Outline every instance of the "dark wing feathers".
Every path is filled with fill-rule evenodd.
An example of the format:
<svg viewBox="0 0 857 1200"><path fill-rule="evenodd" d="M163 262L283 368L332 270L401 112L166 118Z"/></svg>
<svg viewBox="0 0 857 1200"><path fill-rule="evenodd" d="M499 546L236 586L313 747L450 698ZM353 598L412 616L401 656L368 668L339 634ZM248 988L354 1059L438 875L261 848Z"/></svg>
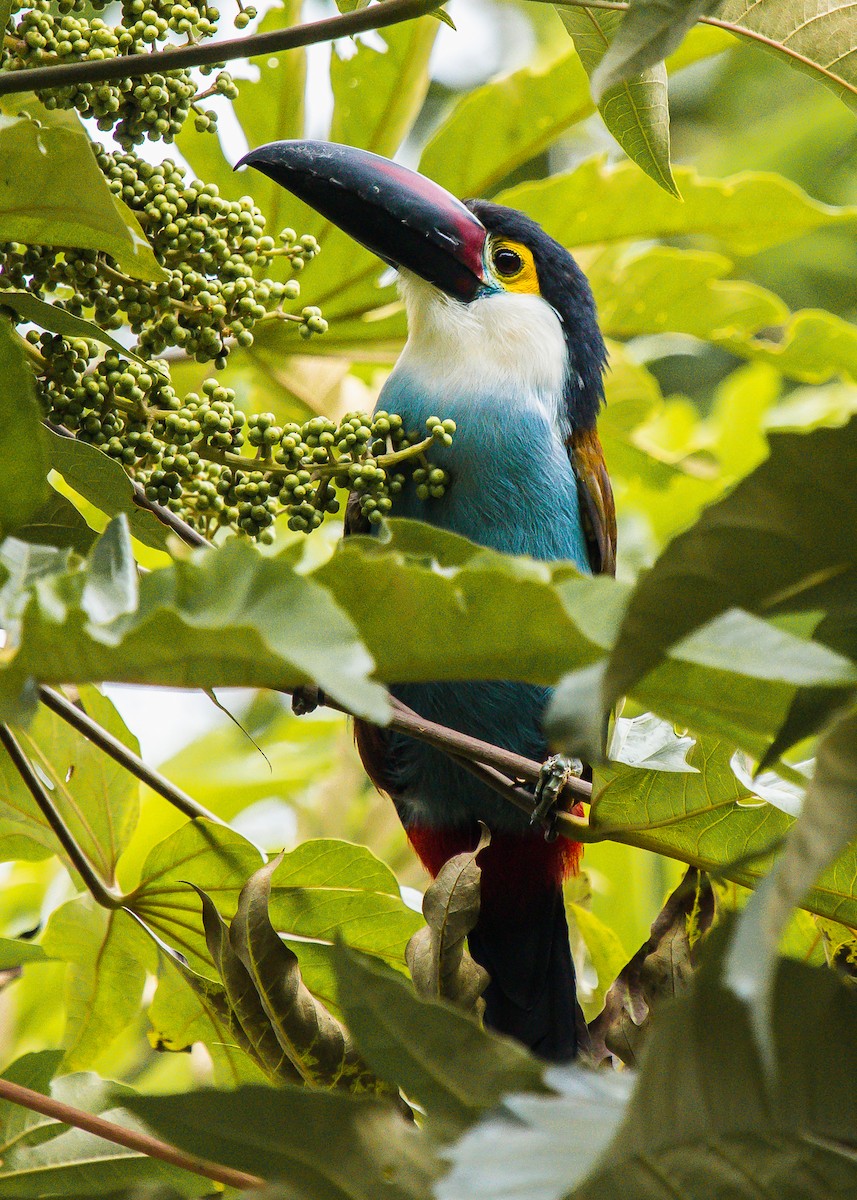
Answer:
<svg viewBox="0 0 857 1200"><path fill-rule="evenodd" d="M614 499L601 445L595 428L573 431L567 442L568 453L577 482L581 516L588 547L590 564L593 573L615 575L617 531Z"/></svg>

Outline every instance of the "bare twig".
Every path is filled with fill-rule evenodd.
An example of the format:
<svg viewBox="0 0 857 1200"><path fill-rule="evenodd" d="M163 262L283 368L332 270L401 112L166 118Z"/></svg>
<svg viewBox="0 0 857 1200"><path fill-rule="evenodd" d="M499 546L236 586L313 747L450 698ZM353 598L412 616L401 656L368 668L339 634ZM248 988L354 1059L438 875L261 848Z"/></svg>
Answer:
<svg viewBox="0 0 857 1200"><path fill-rule="evenodd" d="M160 73L276 53L392 25L426 15L440 7L441 0L384 0L384 2L333 17L280 30L237 38L154 51L146 54L122 55L110 58L0 72L0 95L65 87L69 85L139 77L156 72Z"/></svg>
<svg viewBox="0 0 857 1200"><path fill-rule="evenodd" d="M110 1142L171 1164L229 1187L245 1190L263 1187L265 1180L235 1169L198 1158L138 1130L124 1127L4 1079L0 1079L0 1097L17 1105L93 1134Z"/></svg>
<svg viewBox="0 0 857 1200"><path fill-rule="evenodd" d="M191 819L203 818L219 824L224 824L216 815L210 812L156 771L148 766L135 754L82 710L52 689L42 684L39 689L39 699L57 715L172 805Z"/></svg>
<svg viewBox="0 0 857 1200"><path fill-rule="evenodd" d="M29 760L23 752L16 738L7 725L0 725L0 741L54 834L95 900L101 906L110 909L121 908L125 898L102 880L89 861L63 818L54 805Z"/></svg>

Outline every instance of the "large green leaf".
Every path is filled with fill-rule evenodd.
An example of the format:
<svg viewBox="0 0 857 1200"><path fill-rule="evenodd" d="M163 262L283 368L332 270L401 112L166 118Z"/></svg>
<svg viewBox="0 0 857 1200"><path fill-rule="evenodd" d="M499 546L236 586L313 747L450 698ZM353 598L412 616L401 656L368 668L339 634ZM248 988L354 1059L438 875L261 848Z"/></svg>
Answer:
<svg viewBox="0 0 857 1200"><path fill-rule="evenodd" d="M156 966L155 950L135 922L125 912L100 908L87 896L68 901L52 914L44 934L43 945L48 954L69 964L66 988L66 1024L64 1040L66 1070L109 1064L112 1044L128 1027L139 1020L146 977Z"/></svg>
<svg viewBox="0 0 857 1200"><path fill-rule="evenodd" d="M671 171L667 71L662 62L637 74L633 79L614 85L598 99L598 108L607 127L628 155L648 175L667 191L678 197L678 191ZM576 6L559 8L560 17L574 40L575 48L588 75L592 78L613 40L622 18L618 12Z"/></svg>
<svg viewBox="0 0 857 1200"><path fill-rule="evenodd" d="M131 837L137 820L139 785L133 777L52 712L41 705L30 727L16 731L17 740L44 782L53 803L91 863L108 884L114 881L117 860ZM17 857L17 840L26 837L47 851L64 857L56 838L4 750L0 752L0 845L8 857ZM83 688L81 698L87 712L110 732L124 742L131 737L111 703L93 688Z"/></svg>
<svg viewBox="0 0 857 1200"><path fill-rule="evenodd" d="M552 684L563 671L598 659L598 644L611 644L618 591L610 580L582 578L572 566L504 556L476 546L460 537L408 521L391 521L392 539L350 537L339 544L331 561L314 574L349 611L376 660L379 677L394 682L427 679L502 678ZM406 636L390 638L391 618Z"/></svg>
<svg viewBox="0 0 857 1200"><path fill-rule="evenodd" d="M134 216L111 193L93 155L90 141L75 112L61 109L48 111L30 93L5 96L0 104L3 114L0 124L0 158L16 167L0 177L0 242L17 242L104 251L131 277L157 282L166 277Z"/></svg>
<svg viewBox="0 0 857 1200"><path fill-rule="evenodd" d="M332 839L314 839L303 843L285 856L272 876L270 903L271 920L278 931L295 939L291 947L299 953L301 938L330 943L340 938L350 946L381 958L390 965L404 971L405 948L411 936L423 924L420 916L404 905L394 873L364 847ZM310 964L310 970L304 969L304 981L315 993L317 984Z"/></svg>
<svg viewBox="0 0 857 1200"><path fill-rule="evenodd" d="M93 445L46 430L45 435L50 466L60 474L74 491L111 517L121 512L127 516L132 535L146 545L162 550L167 548L168 529L147 509L141 508L135 503L132 483L120 464Z"/></svg>
<svg viewBox="0 0 857 1200"><path fill-rule="evenodd" d="M4 465L0 474L0 539L18 526L26 524L38 511L50 494L46 480L48 465L42 434L41 412L35 391L34 381L23 351L11 325L4 316L0 316L0 456Z"/></svg>
<svg viewBox="0 0 857 1200"><path fill-rule="evenodd" d="M80 512L64 494L50 489L47 501L15 532L20 541L46 546L67 547L84 556L90 552L97 536Z"/></svg>
<svg viewBox="0 0 857 1200"><path fill-rule="evenodd" d="M819 310L810 309L796 313L780 328L762 332L754 338L723 338L724 347L740 355L771 366L792 378L809 383L822 383L842 376L857 381L857 326L834 314Z"/></svg>
<svg viewBox="0 0 857 1200"><path fill-rule="evenodd" d="M792 66L811 75L832 90L851 108L857 109L857 67L852 10L849 0L835 0L806 9L800 0L781 0L774 4L760 4L751 0L727 0L717 11L717 21L732 32L750 39L781 56Z"/></svg>
<svg viewBox="0 0 857 1200"><path fill-rule="evenodd" d="M426 1138L391 1105L373 1098L295 1088L242 1087L235 1092L219 1092L208 1088L177 1096L136 1096L127 1100L128 1107L174 1144L191 1153L245 1171L262 1174L274 1184L281 1179L291 1200L430 1200L432 1179L440 1172Z"/></svg>
<svg viewBox="0 0 857 1200"><path fill-rule="evenodd" d="M194 969L203 968L211 975L211 958L207 951L198 898L189 883L194 884L213 898L219 911L229 917L234 914L240 891L248 877L260 866L261 854L250 842L229 828L198 819L186 824L154 847L143 864L140 884L127 898L127 906L170 947L184 955Z"/></svg>
<svg viewBox="0 0 857 1200"><path fill-rule="evenodd" d="M589 824L602 836L664 854L749 887L756 886L770 868L773 851L795 822L771 804L762 803L735 777L730 765L733 745L713 738L700 739L688 756L689 765L697 768L697 773L650 771L609 762L597 770ZM827 869L802 899L802 907L850 926L857 925L857 895L854 884L857 868L857 847Z"/></svg>
<svg viewBox="0 0 857 1200"><path fill-rule="evenodd" d="M335 957L340 1006L363 1054L380 1076L395 1082L426 1110L434 1128L447 1137L466 1128L484 1111L496 1105L507 1091L543 1092L544 1066L517 1042L483 1030L476 1019L445 1002L421 1000L406 979L343 947Z"/></svg>
<svg viewBox="0 0 857 1200"><path fill-rule="evenodd" d="M571 247L639 239L697 236L714 239L728 252L746 256L826 226L852 228L857 224L857 206L836 208L814 200L789 179L767 172L747 172L721 179L701 177L693 167L679 166L673 170L684 201L681 205L626 161L610 165L601 154L586 160L570 172L521 183L499 194L497 201L526 211L560 242Z"/></svg>
<svg viewBox="0 0 857 1200"><path fill-rule="evenodd" d="M29 678L47 682L86 682L94 679L156 683L183 687L244 686L293 687L312 679L354 711L382 721L388 712L385 691L366 677L374 666L351 621L322 587L295 572L287 560L266 558L250 545L234 539L218 550L206 551L146 575L140 583L138 608L105 622L87 609L87 592L97 560L98 542L89 569L63 573L31 595L24 617L22 644L0 676L7 703L15 701Z"/></svg>
<svg viewBox="0 0 857 1200"><path fill-rule="evenodd" d="M772 435L770 457L725 498L707 510L695 526L672 543L632 595L617 643L613 649L605 682L606 702L631 689L663 658L668 648L718 614L737 606L764 614L836 612L844 618L853 617L857 580L857 501L850 468L857 455L857 417L841 428L817 429L807 434Z"/></svg>
<svg viewBox="0 0 857 1200"><path fill-rule="evenodd" d="M49 1050L24 1055L9 1065L2 1074L3 1079L46 1095L62 1059L62 1051ZM0 1157L4 1157L10 1148L25 1139L32 1143L40 1129L54 1125L50 1119L3 1098L0 1102Z"/></svg>
<svg viewBox="0 0 857 1200"><path fill-rule="evenodd" d="M688 994L659 1008L633 1095L618 1079L571 1070L553 1071L548 1079L562 1092L558 1098L508 1096L502 1109L475 1127L448 1153L454 1168L436 1189L439 1200L528 1200L562 1196L569 1200L625 1200L630 1196L656 1200L705 1200L714 1196L740 1200L820 1200L853 1193L857 1179L855 1156L857 1043L853 1037L856 997L833 973L785 960L780 965L775 997L775 1075L767 1091L744 1006L719 983L709 962ZM622 1116L619 1131L606 1143Z"/></svg>

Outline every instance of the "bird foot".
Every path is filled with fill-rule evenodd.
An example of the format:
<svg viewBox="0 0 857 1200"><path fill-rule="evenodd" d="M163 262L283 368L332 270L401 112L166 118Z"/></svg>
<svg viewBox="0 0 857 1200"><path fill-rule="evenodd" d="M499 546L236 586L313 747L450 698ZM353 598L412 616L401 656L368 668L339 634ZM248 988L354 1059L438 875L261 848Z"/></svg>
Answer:
<svg viewBox="0 0 857 1200"><path fill-rule="evenodd" d="M557 837L556 822L558 801L565 785L570 779L582 777L584 769L583 764L579 759L558 754L550 757L542 765L534 794L536 804L530 819L531 825L541 825L544 829L545 840L552 843Z"/></svg>
<svg viewBox="0 0 857 1200"><path fill-rule="evenodd" d="M296 715L300 716L309 714L325 702L325 694L316 684L298 686L292 693L292 712Z"/></svg>

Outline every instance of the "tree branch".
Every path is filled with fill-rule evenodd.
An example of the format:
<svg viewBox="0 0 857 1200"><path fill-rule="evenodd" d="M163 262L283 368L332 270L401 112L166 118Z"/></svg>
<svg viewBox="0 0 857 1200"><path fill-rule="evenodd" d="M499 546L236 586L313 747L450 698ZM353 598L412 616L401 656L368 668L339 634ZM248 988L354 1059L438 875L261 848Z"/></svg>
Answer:
<svg viewBox="0 0 857 1200"><path fill-rule="evenodd" d="M126 898L103 882L83 852L70 829L53 804L34 769L8 726L0 724L0 741L57 839L93 897L100 906L111 909L121 908Z"/></svg>
<svg viewBox="0 0 857 1200"><path fill-rule="evenodd" d="M233 59L266 55L385 27L426 15L440 7L442 0L385 0L378 4L333 17L276 31L198 45L170 48L145 54L124 55L110 58L0 72L0 95L57 88L77 84L123 79L225 62Z"/></svg>
<svg viewBox="0 0 857 1200"><path fill-rule="evenodd" d="M124 1127L4 1079L0 1079L0 1097L27 1109L55 1119L147 1156L155 1158L229 1187L245 1190L263 1187L265 1181L258 1177L187 1154L176 1147L137 1130Z"/></svg>
<svg viewBox="0 0 857 1200"><path fill-rule="evenodd" d="M79 708L53 689L41 684L38 690L40 699L46 706L109 756L179 810L192 819L203 818L222 825L222 820L199 804L191 797L155 770L149 767L133 752Z"/></svg>

